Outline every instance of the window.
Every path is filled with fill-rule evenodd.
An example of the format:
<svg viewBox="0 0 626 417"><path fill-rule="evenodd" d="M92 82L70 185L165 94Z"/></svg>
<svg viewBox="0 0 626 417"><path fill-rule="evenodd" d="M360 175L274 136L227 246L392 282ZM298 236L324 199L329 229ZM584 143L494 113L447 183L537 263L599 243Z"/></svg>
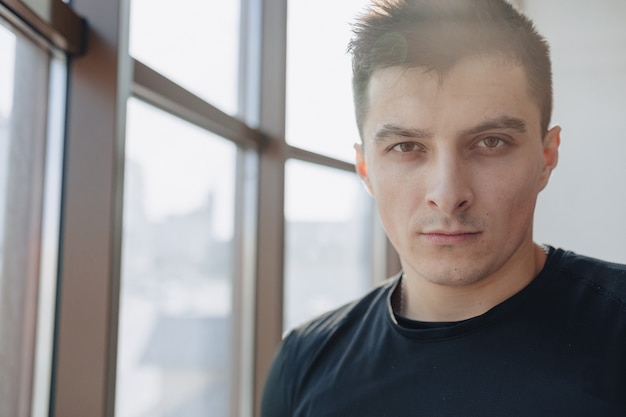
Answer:
<svg viewBox="0 0 626 417"><path fill-rule="evenodd" d="M370 2L363 0L329 0L311 1L291 0L288 5L287 84L286 129L287 141L294 146L350 162L354 161L353 144L360 141L354 115L351 87L352 70L349 56L346 52L351 35L350 21Z"/></svg>
<svg viewBox="0 0 626 417"><path fill-rule="evenodd" d="M131 0L130 51L132 56L222 110L232 115L236 114L238 109L238 91L239 28L240 5L238 0L220 2L201 0L181 0L174 3L164 0Z"/></svg>
<svg viewBox="0 0 626 417"><path fill-rule="evenodd" d="M285 173L286 187L286 226L285 305L284 328L288 330L326 311L352 300L365 293L373 284L371 259L373 250L372 230L373 218L370 198L355 174L295 160L288 160Z"/></svg>
<svg viewBox="0 0 626 417"><path fill-rule="evenodd" d="M233 270L233 240L235 164L236 148L234 144L158 110L138 100L131 100L128 107L127 132L121 306L119 326L118 372L116 417L150 416L163 417L229 416L229 372L231 368L233 347L231 343Z"/></svg>
<svg viewBox="0 0 626 417"><path fill-rule="evenodd" d="M238 0L225 2L184 0L173 5L160 0L76 0L70 4L59 0L0 0L0 16L12 15L0 32L0 199L0 291L1 371L5 389L0 396L0 415L55 415L191 417L201 415L250 417L255 414L266 371L283 330L367 291L372 278L368 264L374 251L372 204L354 173L352 144L357 141L350 107L349 76L339 108L347 114L328 144L316 148L319 129L309 135L310 120L299 120L299 69L293 60L290 102L289 141L285 134L287 1ZM315 259L322 259L316 274L341 273L343 287L340 295L308 286L305 275L293 273ZM330 202L328 212L312 212L300 203L312 197ZM313 175L321 181L310 185L308 195L297 187ZM313 226L315 240L302 240ZM31 29L40 35L23 36Z"/></svg>
<svg viewBox="0 0 626 417"><path fill-rule="evenodd" d="M4 387L0 395L0 415L43 415L47 413L52 363L52 353L60 211L63 120L65 77L65 64L62 56L50 53L21 32L13 31L0 20L0 52L3 62L0 68L0 373L0 386Z"/></svg>

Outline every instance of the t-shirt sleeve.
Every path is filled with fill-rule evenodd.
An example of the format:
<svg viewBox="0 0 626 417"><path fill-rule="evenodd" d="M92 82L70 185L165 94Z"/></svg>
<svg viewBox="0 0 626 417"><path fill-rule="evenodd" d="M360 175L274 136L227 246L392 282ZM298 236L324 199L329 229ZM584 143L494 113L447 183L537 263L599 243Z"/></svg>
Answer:
<svg viewBox="0 0 626 417"><path fill-rule="evenodd" d="M289 357L293 348L291 341L292 334L284 339L274 359L265 382L261 406L261 417L290 417L292 413L290 409L288 390L292 382L293 369L290 368L289 362Z"/></svg>

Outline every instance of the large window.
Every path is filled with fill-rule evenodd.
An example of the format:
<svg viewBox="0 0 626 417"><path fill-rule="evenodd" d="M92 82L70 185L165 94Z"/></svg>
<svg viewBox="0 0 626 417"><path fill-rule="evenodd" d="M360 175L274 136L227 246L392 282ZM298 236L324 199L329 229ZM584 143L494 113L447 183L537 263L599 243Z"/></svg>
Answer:
<svg viewBox="0 0 626 417"><path fill-rule="evenodd" d="M372 226L373 220L370 199L355 174L291 159L287 164L285 175L286 183L286 226L285 307L284 326L286 330L331 309L355 299L370 288L373 282L371 261L373 248Z"/></svg>
<svg viewBox="0 0 626 417"><path fill-rule="evenodd" d="M331 158L327 163L320 164L312 158L304 161L291 158L287 163L285 174L285 278L283 323L287 330L330 309L356 298L366 292L380 276L373 277L375 247L374 220L372 202L351 167L355 157L353 145L360 141L352 103L350 58L346 51L351 35L350 21L369 3L365 0L334 1L328 0L310 2L294 0L288 2L286 78L285 138L289 145ZM344 166L335 161L346 161Z"/></svg>
<svg viewBox="0 0 626 417"><path fill-rule="evenodd" d="M238 75L240 16L240 5L238 0L220 1L192 0L178 0L173 8L172 1L160 0L131 0L130 38L130 53L134 57L200 97L230 114L236 114L238 107Z"/></svg>
<svg viewBox="0 0 626 417"><path fill-rule="evenodd" d="M54 54L21 32L14 31L0 19L0 54L2 61L0 68L0 388L0 415L13 416L47 415L52 363L56 278L60 214L63 118L65 78L64 60L62 55Z"/></svg>
<svg viewBox="0 0 626 417"><path fill-rule="evenodd" d="M362 11L369 2L365 0L327 0L311 1L291 0L288 5L287 66L287 80L286 134L288 142L293 145L350 162L354 161L353 144L360 141L355 121L352 99L351 80L352 70L347 48L351 35L350 23L356 14Z"/></svg>
<svg viewBox="0 0 626 417"><path fill-rule="evenodd" d="M239 150L234 142L210 131L222 132L239 109L239 35L240 6L238 1L219 3L196 0L186 0L173 7L168 1L132 0L130 11L130 53L147 73L162 80L149 87L136 76L135 83L154 105L132 98L127 113L124 210L117 375L116 417L149 416L163 417L229 416L238 412L237 393L233 391L240 347L236 345L238 324L234 313L236 278L235 222L236 167ZM178 93L164 92L164 80Z"/></svg>
<svg viewBox="0 0 626 417"><path fill-rule="evenodd" d="M235 163L235 146L231 143L136 100L129 102L127 123L124 228L122 268L122 280L116 416L121 417L138 417L148 415L156 417L229 416L229 372L231 368L233 347L231 341L234 197Z"/></svg>
<svg viewBox="0 0 626 417"><path fill-rule="evenodd" d="M187 0L173 8L168 2L132 0L130 18L130 53L135 58L134 98L129 103L127 115L125 181L116 408L116 417L155 416L250 415L253 395L259 396L263 377L282 333L302 322L361 295L371 287L376 235L372 203L354 172L352 144L359 141L352 113L349 62L344 50L351 32L347 22L365 1L348 2L330 17L319 11L338 5L292 2L261 3L253 0L219 3ZM311 16L325 20L330 31L320 44L310 43L310 34L317 24ZM256 147L259 164L244 156L249 145ZM280 323L263 323L265 316L275 318L281 311ZM259 260L245 256L258 247ZM258 193L252 198L243 196L252 189ZM256 217L259 228L245 218ZM271 298L261 295L272 287ZM288 19L280 19L288 9Z"/></svg>
<svg viewBox="0 0 626 417"><path fill-rule="evenodd" d="M0 294L0 416L170 417L219 416L251 417L257 412L265 375L283 333L300 323L359 296L373 284L372 259L380 259L372 203L354 173L352 143L359 141L351 109L349 62L344 52L349 35L348 21L364 1L319 4L281 0L202 1L122 0L0 0L0 16L9 17L0 30ZM329 35L316 46L307 37L319 27L317 19L325 20Z"/></svg>
<svg viewBox="0 0 626 417"><path fill-rule="evenodd" d="M351 108L348 61L343 52L349 33L347 22L357 3L329 3L308 9L303 2L288 4L287 0L248 0L221 2L186 0L174 4L160 0L0 0L0 80L0 416L180 417L219 416L251 417L257 411L266 371L285 330L364 293L372 283L371 261L376 250L372 205L354 173L352 144L358 141ZM338 13L314 18L333 18L331 36L310 53L318 68L303 64L301 52L310 48L308 33L318 27L306 17L332 6ZM334 69L316 79L323 62ZM337 111L328 109L331 95Z"/></svg>

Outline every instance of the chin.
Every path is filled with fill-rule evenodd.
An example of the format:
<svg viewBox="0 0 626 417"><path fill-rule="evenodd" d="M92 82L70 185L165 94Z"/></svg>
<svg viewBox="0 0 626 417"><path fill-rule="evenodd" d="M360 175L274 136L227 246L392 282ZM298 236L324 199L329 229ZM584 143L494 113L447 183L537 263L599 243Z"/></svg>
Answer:
<svg viewBox="0 0 626 417"><path fill-rule="evenodd" d="M484 279L489 275L484 269L476 268L477 265L472 265L471 268L466 265L459 264L455 266L450 265L443 268L439 265L439 267L414 269L418 276L431 283L443 286L459 287L472 285Z"/></svg>

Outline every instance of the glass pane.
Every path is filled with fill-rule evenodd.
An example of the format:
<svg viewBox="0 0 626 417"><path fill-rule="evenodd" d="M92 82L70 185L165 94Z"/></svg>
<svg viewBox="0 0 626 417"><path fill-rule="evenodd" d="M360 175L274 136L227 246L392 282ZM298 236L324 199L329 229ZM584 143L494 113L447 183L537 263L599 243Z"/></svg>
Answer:
<svg viewBox="0 0 626 417"><path fill-rule="evenodd" d="M132 98L128 107L126 147L125 196L118 358L116 417L171 417L229 416L229 369L232 347L230 342L235 171L236 148L234 144Z"/></svg>
<svg viewBox="0 0 626 417"><path fill-rule="evenodd" d="M58 254L58 237L62 154L63 144L62 139L65 95L65 66L63 62L53 61L55 71L51 71L51 57L48 51L37 46L20 33L10 31L0 20L0 54L2 61L0 68L0 388L0 416L26 415L41 416L44 408L47 415L50 386L56 279L56 261Z"/></svg>
<svg viewBox="0 0 626 417"><path fill-rule="evenodd" d="M365 293L372 286L371 261L373 254L373 209L371 199L355 174L315 165L291 159L286 166L285 214L286 220L285 301L284 328L287 330L334 307L339 306Z"/></svg>
<svg viewBox="0 0 626 417"><path fill-rule="evenodd" d="M50 22L51 0L20 0L24 3L32 10L38 14L45 22Z"/></svg>
<svg viewBox="0 0 626 417"><path fill-rule="evenodd" d="M0 57L2 55L3 63L0 67L0 200L3 204L0 204L0 271L2 267L4 251L2 249L4 245L4 217L6 196L10 135L10 120L13 98L15 55L15 35L0 25Z"/></svg>
<svg viewBox="0 0 626 417"><path fill-rule="evenodd" d="M35 361L35 377L33 389L33 406L32 417L43 417L49 415L50 385L53 365L52 360L57 296L57 267L60 227L64 145L65 129L65 106L67 86L67 61L55 58L51 63L49 97L47 151L45 166L45 187L44 191L40 263L39 298L37 314L37 343Z"/></svg>
<svg viewBox="0 0 626 417"><path fill-rule="evenodd" d="M292 145L350 162L354 161L353 143L359 142L352 101L351 78L352 74L350 58L346 51L351 35L350 23L369 1L365 0L323 0L313 1L291 0L288 6L288 17L286 133L287 141Z"/></svg>
<svg viewBox="0 0 626 417"><path fill-rule="evenodd" d="M239 16L240 2L236 0L222 1L190 0L180 0L174 3L166 0L131 0L130 38L130 53L134 57L225 112L233 115L237 113L239 37Z"/></svg>

